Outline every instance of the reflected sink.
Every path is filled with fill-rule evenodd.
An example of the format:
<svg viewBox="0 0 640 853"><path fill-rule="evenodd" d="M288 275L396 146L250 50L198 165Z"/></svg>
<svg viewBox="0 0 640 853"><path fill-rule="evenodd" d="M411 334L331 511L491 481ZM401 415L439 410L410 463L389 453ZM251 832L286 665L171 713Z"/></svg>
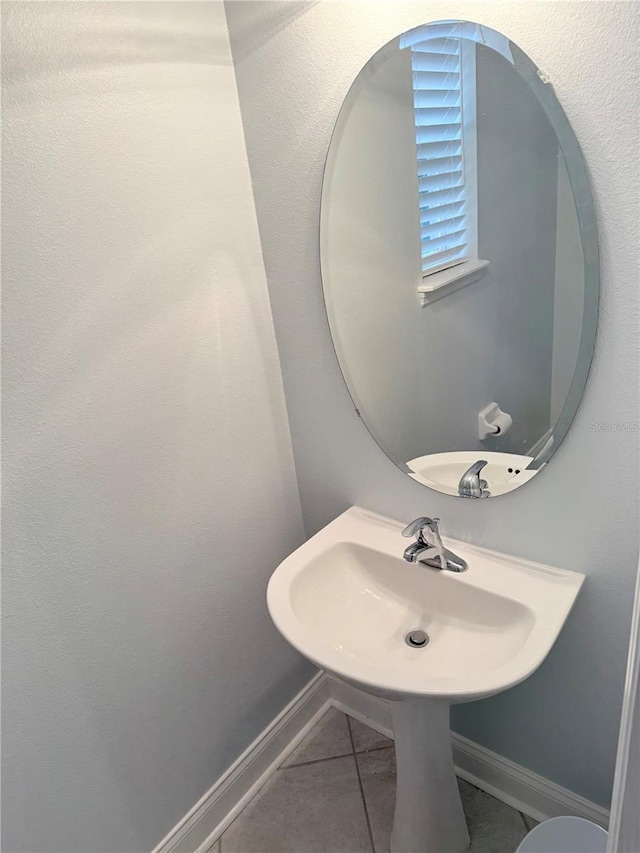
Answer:
<svg viewBox="0 0 640 853"><path fill-rule="evenodd" d="M449 734L449 704L483 698L512 687L527 678L545 659L569 614L585 576L545 566L445 538L444 545L468 563L468 571L458 574L404 561L402 554L408 541L400 535L404 525L354 506L310 539L280 564L269 581L267 597L269 611L280 632L295 648L320 667L366 691L390 698L396 753L396 800L390 853L464 853L469 839L455 776ZM429 640L419 648L408 644L408 635L414 631L424 632Z"/></svg>
<svg viewBox="0 0 640 853"><path fill-rule="evenodd" d="M534 460L532 456L481 450L455 451L425 455L408 461L409 475L419 482L446 494L458 495L458 482L472 464L481 459L487 460L487 465L482 469L481 477L487 481L489 491L492 497L512 491L533 477L539 469L527 470L527 466Z"/></svg>

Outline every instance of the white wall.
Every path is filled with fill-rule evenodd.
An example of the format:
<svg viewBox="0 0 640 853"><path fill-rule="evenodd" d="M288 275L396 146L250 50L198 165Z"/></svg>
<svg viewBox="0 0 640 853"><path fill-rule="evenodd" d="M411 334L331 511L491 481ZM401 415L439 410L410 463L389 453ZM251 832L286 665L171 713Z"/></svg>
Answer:
<svg viewBox="0 0 640 853"><path fill-rule="evenodd" d="M554 300L558 141L555 132L525 79L496 51L477 44L478 225L479 256L492 262L478 285L459 292L467 300L450 306L449 322L453 333L457 313L462 333L464 363L458 366L461 378L468 371L470 379L458 379L459 395L467 402L466 421L477 442L477 412L494 400L513 417L513 424L507 435L487 438L481 446L489 450L525 453L549 431Z"/></svg>
<svg viewBox="0 0 640 853"><path fill-rule="evenodd" d="M589 578L565 631L543 667L523 685L498 697L455 709L456 730L598 802L607 804L614 765L638 541L638 467L637 432L595 429L594 424L638 422L637 356L638 260L638 175L629 167L637 151L637 4L612 2L434 2L356 3L231 2L226 6L265 259L284 378L306 529L310 534L353 503L405 520L424 513L441 516L445 533L586 574ZM485 501L465 501L432 492L407 477L385 458L355 415L334 357L324 311L316 250L322 171L331 131L348 87L371 55L398 33L432 19L474 19L509 35L549 76L583 147L590 169L598 212L601 245L602 299L595 358L586 393L571 430L548 469L513 494Z"/></svg>
<svg viewBox="0 0 640 853"><path fill-rule="evenodd" d="M82 853L150 850L312 674L270 624L263 597L273 568L303 537L284 402L223 11L221 3L100 3L3 3L4 387L3 850Z"/></svg>
<svg viewBox="0 0 640 853"><path fill-rule="evenodd" d="M419 389L426 368L416 349L424 329L416 289L421 280L420 230L412 76L411 51L399 49L374 64L357 84L340 116L326 170L323 191L322 259L324 284L337 351L357 407L387 454L400 463L425 454L423 402Z"/></svg>

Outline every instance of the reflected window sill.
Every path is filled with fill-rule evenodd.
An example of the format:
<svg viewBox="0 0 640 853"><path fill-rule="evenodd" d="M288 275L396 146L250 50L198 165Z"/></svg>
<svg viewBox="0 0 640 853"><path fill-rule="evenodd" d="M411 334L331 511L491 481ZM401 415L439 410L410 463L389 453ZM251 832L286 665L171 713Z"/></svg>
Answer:
<svg viewBox="0 0 640 853"><path fill-rule="evenodd" d="M475 282L483 275L483 271L490 265L488 260L475 259L427 276L422 279L422 283L418 286L417 291L421 307L428 305Z"/></svg>

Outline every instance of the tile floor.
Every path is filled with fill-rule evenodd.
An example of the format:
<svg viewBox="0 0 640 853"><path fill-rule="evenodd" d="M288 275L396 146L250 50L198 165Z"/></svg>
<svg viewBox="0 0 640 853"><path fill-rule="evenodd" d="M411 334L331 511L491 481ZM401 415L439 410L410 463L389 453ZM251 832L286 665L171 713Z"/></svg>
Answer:
<svg viewBox="0 0 640 853"><path fill-rule="evenodd" d="M394 802L395 782L394 752L392 742L367 726L332 708L323 717L265 786L246 807L211 849L210 853L388 853ZM471 838L469 853L513 853L535 821L467 783L459 779L462 800Z"/></svg>

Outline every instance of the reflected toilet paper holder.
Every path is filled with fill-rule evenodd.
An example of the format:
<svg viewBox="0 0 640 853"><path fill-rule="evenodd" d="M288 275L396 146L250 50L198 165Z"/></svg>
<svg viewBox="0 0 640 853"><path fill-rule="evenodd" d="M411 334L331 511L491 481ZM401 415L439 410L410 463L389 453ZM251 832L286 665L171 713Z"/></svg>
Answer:
<svg viewBox="0 0 640 853"><path fill-rule="evenodd" d="M511 416L500 409L498 403L492 402L478 413L478 436L481 441L491 436L499 437L505 434L510 428L513 422Z"/></svg>

